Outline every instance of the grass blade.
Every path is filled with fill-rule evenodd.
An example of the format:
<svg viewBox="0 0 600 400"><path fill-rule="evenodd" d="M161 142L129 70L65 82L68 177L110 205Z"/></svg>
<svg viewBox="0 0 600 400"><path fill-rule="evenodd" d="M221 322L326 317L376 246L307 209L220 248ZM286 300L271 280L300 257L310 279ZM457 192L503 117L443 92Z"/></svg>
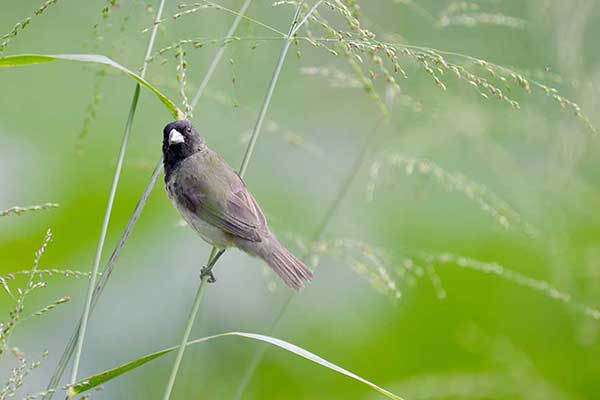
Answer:
<svg viewBox="0 0 600 400"><path fill-rule="evenodd" d="M174 102L143 78L132 71L106 56L93 54L64 54L52 55L30 54L24 54L22 55L16 55L0 58L0 67L13 67L46 63L58 60L76 61L86 63L94 63L108 66L123 72L156 95L161 102L166 106L175 118L180 118L183 114L175 104Z"/></svg>
<svg viewBox="0 0 600 400"><path fill-rule="evenodd" d="M236 332L228 332L198 339L188 342L184 347L209 341L215 339L230 336L236 336L258 341L275 346L306 359L321 366L353 379L370 387L390 399L397 400L403 400L400 396L396 395L364 378L345 369L305 349L283 340L272 337L254 333ZM71 386L68 392L68 400L79 394L94 388L143 365L151 361L178 349L181 346L174 346L142 357L114 368L84 379Z"/></svg>
<svg viewBox="0 0 600 400"><path fill-rule="evenodd" d="M113 271L119 255L139 218L148 198L154 187L159 174L162 169L162 156L156 166L147 185L134 210L123 233L104 268L94 291L90 311L91 315ZM54 388L56 389L69 361L74 353L76 343L81 325L81 320L80 320L67 344L55 371L48 385L47 390L46 400L52 396Z"/></svg>
<svg viewBox="0 0 600 400"><path fill-rule="evenodd" d="M134 228L153 189L159 174L162 169L162 164L163 160L161 156L149 181L146 186L133 212L121 237L104 269L100 280L97 284L93 295L90 313L93 311L110 277L120 253ZM57 387L67 365L74 352L82 321L80 320L67 344L56 369L48 385L48 395L46 395L45 400L49 400ZM194 109L202 94L205 88L216 70L216 66L222 57L224 51L219 51L214 58L210 68L205 75L196 95L192 107ZM241 19L236 18L229 31L228 35L234 33ZM251 1L247 0L240 10L240 14L246 11ZM147 62L150 53L147 52L142 74L146 70ZM181 114L176 117L181 119Z"/></svg>
<svg viewBox="0 0 600 400"><path fill-rule="evenodd" d="M105 210L93 265L87 292L86 299L79 329L78 334L75 356L73 364L72 373L70 382L72 383L76 381L78 370L83 349L83 345L92 302L93 294L95 288L105 240L107 235L111 215L123 165L125 153L133 122L136 110L140 92L140 86L136 85L130 108L125 130L119 151L118 158L113 177Z"/></svg>
<svg viewBox="0 0 600 400"><path fill-rule="evenodd" d="M102 225L100 237L98 241L90 282L88 288L84 309L80 321L75 349L75 353L70 383L75 383L77 379L78 370L82 353L86 330L92 307L94 294L96 287L97 274L101 260L105 240L111 215L117 189L123 164L124 158L138 103L141 87L140 82L137 78L138 83L135 88L121 145L108 200ZM159 0L158 10L155 15L154 24L147 46L142 65L140 80L144 81L148 66L148 58L153 49L158 27L157 22L161 19L166 0ZM180 113L175 111L175 116L178 117Z"/></svg>
<svg viewBox="0 0 600 400"><path fill-rule="evenodd" d="M148 42L140 76L128 70L107 57L94 55L70 55L50 56L58 59L73 60L84 62L97 62L121 70L137 81L134 91L119 151L118 158L113 177L101 228L100 236L98 241L84 308L74 336L69 343L49 384L51 389L57 384L61 377L72 353L75 353L70 383L76 382L88 322L94 302L94 296L96 289L96 282L106 236L122 168L126 150L137 107L142 84L155 93L159 98L171 111L177 119L181 113L174 103L156 89L146 82L144 78L148 68L148 58L153 49L158 27L157 23L161 18L166 0L159 0L158 9L154 20L155 24ZM54 391L48 390L45 399L51 399ZM48 62L47 56L43 56L41 62ZM29 62L34 62L30 55Z"/></svg>
<svg viewBox="0 0 600 400"><path fill-rule="evenodd" d="M77 395L99 386L115 378L141 366L151 361L175 350L175 348L171 348L156 352L119 366L115 368L111 369L84 379L76 383L70 387L67 393L67 399L70 399Z"/></svg>

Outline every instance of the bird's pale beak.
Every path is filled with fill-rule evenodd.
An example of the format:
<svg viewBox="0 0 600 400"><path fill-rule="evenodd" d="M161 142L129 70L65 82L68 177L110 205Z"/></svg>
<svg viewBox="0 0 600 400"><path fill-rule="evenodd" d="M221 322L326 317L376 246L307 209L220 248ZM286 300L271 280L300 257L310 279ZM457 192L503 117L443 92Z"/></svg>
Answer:
<svg viewBox="0 0 600 400"><path fill-rule="evenodd" d="M184 143L185 139L183 135L178 131L176 129L172 129L169 134L169 144L171 145L175 144Z"/></svg>

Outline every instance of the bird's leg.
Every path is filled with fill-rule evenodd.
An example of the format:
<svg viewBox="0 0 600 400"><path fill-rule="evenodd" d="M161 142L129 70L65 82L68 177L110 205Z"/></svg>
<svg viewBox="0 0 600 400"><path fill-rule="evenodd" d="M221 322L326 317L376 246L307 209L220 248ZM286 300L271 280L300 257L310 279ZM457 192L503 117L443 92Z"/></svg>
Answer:
<svg viewBox="0 0 600 400"><path fill-rule="evenodd" d="M204 279L205 276L208 276L207 282L211 283L215 283L216 281L216 279L212 271L212 270L207 267L203 267L201 270L200 277L202 279Z"/></svg>
<svg viewBox="0 0 600 400"><path fill-rule="evenodd" d="M209 262L206 266L201 269L200 278L204 280L204 277L209 276L207 282L212 283L216 282L216 278L215 278L213 273L212 270L214 266L220 257L224 254L225 250L226 249L222 249L217 252L217 253Z"/></svg>

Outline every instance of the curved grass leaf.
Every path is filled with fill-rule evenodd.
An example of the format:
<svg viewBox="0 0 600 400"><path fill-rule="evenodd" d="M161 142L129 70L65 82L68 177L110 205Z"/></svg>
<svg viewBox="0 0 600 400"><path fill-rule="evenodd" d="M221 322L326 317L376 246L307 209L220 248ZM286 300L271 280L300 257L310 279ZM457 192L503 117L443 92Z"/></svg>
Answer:
<svg viewBox="0 0 600 400"><path fill-rule="evenodd" d="M93 54L63 54L51 55L29 54L23 54L21 55L16 55L0 58L0 67L11 67L38 64L50 62L58 60L62 60L101 64L111 67L123 72L148 89L157 96L160 101L169 109L175 118L181 118L183 114L178 108L175 103L153 86L146 80L130 70L106 56Z"/></svg>
<svg viewBox="0 0 600 400"><path fill-rule="evenodd" d="M239 332L228 332L194 340L187 343L188 346L227 336L236 336L264 342L283 349L336 372L349 377L364 384L369 386L380 393L391 399L398 400L403 400L402 398L353 373L338 366L304 349L280 339L258 334ZM174 346L145 356L121 365L114 368L81 380L69 388L67 398L70 399L79 394L94 388L115 378L125 373L173 351L177 350L179 346Z"/></svg>

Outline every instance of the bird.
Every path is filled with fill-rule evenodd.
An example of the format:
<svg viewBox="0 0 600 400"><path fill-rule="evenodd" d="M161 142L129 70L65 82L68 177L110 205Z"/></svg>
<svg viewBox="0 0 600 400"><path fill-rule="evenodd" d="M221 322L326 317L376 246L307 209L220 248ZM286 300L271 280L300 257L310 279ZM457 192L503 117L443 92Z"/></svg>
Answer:
<svg viewBox="0 0 600 400"><path fill-rule="evenodd" d="M177 120L166 125L163 131L163 142L162 146L165 187L168 196L187 224L195 230L202 239L220 250L217 256L221 255L226 248L235 247L252 256L262 259L282 280L289 287L296 290L302 289L313 277L311 270L278 241L276 237L269 229L265 215L239 175L219 154L209 148L197 131L188 120ZM212 265L208 265L203 268L201 276L208 274L208 280L212 282L215 278L211 271Z"/></svg>

